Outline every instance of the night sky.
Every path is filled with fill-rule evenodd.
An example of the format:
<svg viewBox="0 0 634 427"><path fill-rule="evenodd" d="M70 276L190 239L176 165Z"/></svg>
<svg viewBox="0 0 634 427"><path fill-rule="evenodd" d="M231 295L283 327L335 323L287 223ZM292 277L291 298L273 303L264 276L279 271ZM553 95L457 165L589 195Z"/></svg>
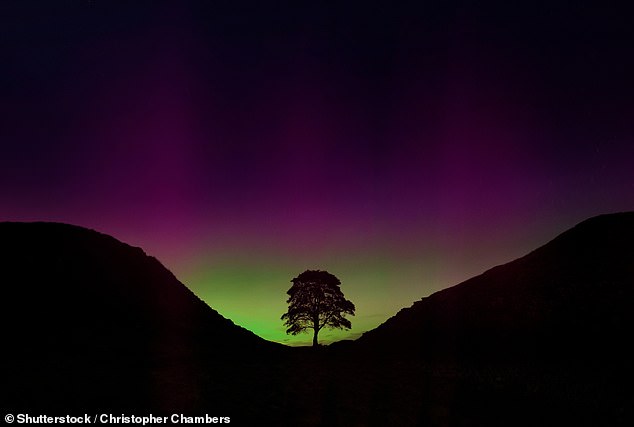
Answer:
<svg viewBox="0 0 634 427"><path fill-rule="evenodd" d="M96 229L155 255L177 277L221 314L267 339L292 344L310 343L311 335L286 336L281 320L291 279L306 269L328 270L341 280L343 293L358 307L351 332L321 332L323 342L360 335L420 298L525 254L588 216L634 209L634 28L628 9L588 2L531 1L520 7L512 2L276 2L203 1L199 2L76 2L1 2L0 6L0 220L61 221Z"/></svg>

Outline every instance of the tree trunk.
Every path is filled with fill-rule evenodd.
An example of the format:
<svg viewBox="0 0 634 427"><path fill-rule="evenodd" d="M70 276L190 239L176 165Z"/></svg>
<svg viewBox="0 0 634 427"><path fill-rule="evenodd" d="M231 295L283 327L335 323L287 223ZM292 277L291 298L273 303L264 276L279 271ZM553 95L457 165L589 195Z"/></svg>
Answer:
<svg viewBox="0 0 634 427"><path fill-rule="evenodd" d="M318 334L318 328L314 328L313 344L313 348L314 347L318 346L318 342L317 338Z"/></svg>

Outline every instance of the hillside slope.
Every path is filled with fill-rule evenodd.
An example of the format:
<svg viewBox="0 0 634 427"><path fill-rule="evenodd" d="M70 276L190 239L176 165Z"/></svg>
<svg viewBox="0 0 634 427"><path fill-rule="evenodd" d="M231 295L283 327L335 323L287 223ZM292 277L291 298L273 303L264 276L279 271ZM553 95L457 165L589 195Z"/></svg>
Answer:
<svg viewBox="0 0 634 427"><path fill-rule="evenodd" d="M624 357L630 355L628 337L633 334L634 312L631 307L634 296L634 212L598 216L584 221L538 249L519 259L491 269L478 276L425 298L404 309L374 330L363 335L357 343L388 352L409 352L426 358L485 359L523 358Z"/></svg>
<svg viewBox="0 0 634 427"><path fill-rule="evenodd" d="M240 361L256 355L260 357L278 349L278 345L265 341L221 316L199 299L154 258L146 255L141 249L124 244L109 236L75 226L55 223L0 223L0 328L5 345L3 351L4 360L2 376L3 408L44 409L93 408L99 406L113 410L117 408L180 409L201 407L209 397L218 398L224 383L232 380L224 366L230 359L233 370L243 367Z"/></svg>

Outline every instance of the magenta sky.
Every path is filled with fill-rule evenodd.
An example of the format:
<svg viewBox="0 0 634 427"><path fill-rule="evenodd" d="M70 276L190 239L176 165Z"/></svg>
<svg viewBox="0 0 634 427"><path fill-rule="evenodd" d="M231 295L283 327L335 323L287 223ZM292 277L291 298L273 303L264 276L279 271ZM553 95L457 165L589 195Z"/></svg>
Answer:
<svg viewBox="0 0 634 427"><path fill-rule="evenodd" d="M309 267L331 270L342 280L344 293L358 305L356 334L381 322L416 299L520 255L588 216L634 208L632 30L624 12L536 3L521 9L507 4L399 6L375 6L370 2L330 8L318 5L234 6L232 2L180 2L178 8L160 2L114 7L97 1L67 6L34 3L2 6L3 49L0 178L0 220L58 220L98 229L154 254L218 311L270 339L283 340L279 318L290 279Z"/></svg>

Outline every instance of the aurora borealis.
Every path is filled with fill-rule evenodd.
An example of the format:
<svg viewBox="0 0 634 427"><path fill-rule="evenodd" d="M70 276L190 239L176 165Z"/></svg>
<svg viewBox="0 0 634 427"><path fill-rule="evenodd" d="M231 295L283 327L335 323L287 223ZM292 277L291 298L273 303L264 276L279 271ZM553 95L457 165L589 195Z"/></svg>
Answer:
<svg viewBox="0 0 634 427"><path fill-rule="evenodd" d="M116 6L107 1L2 3L0 14L3 66L0 72L2 97L0 175L0 220L61 221L96 229L144 250L158 259L209 305L228 318L267 339L292 344L310 343L310 336L286 337L281 320L290 280L306 269L328 270L341 280L343 293L358 307L349 332L321 332L323 342L360 335L416 300L528 252L590 215L634 209L634 80L633 31L627 13L617 7L569 6L559 2L533 2L525 6L491 2L427 2L423 5L352 2L345 5L214 2L141 2Z"/></svg>

